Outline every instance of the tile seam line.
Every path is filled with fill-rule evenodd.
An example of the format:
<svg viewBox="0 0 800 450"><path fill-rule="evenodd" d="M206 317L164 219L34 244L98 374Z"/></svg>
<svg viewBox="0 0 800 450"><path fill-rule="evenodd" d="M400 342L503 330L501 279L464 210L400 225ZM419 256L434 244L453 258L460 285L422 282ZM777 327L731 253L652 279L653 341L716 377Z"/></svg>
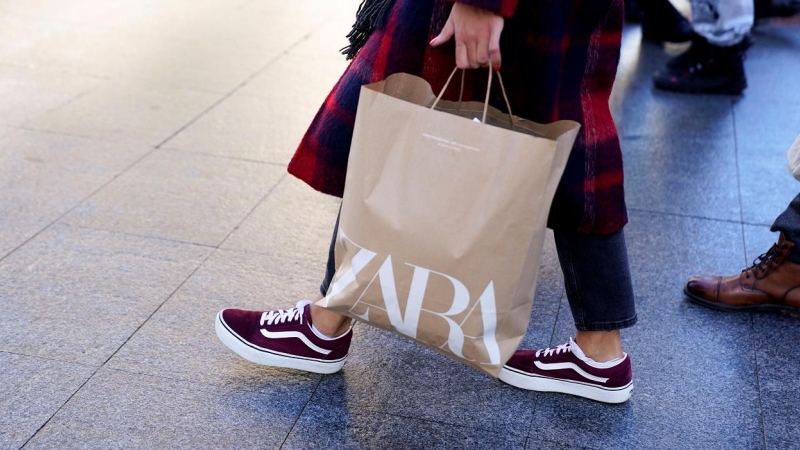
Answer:
<svg viewBox="0 0 800 450"><path fill-rule="evenodd" d="M275 251L253 250L249 250L233 247L226 247L221 244L220 245L217 249L227 253L233 253L241 255L256 256L270 256L275 257L276 255ZM314 257L314 258L306 256L298 256L294 257L283 257L284 260L288 261L297 262L320 263L319 258Z"/></svg>
<svg viewBox="0 0 800 450"><path fill-rule="evenodd" d="M562 309L562 306L566 296L566 286L564 281L564 285L561 291L558 306L552 328L548 346L549 347L553 344L553 340L556 334ZM535 421L535 415L538 408L538 404L542 396L540 392L531 391L529 392L534 393L534 398L531 413L531 417L526 435L525 448L527 448L528 438L530 440Z"/></svg>
<svg viewBox="0 0 800 450"><path fill-rule="evenodd" d="M402 414L398 414L376 410L365 409L365 411L369 411L393 417L411 420L415 420L423 422L432 423L448 427L467 429L476 429L483 433L485 433L502 436L510 434L514 436L526 439L529 437L526 434L522 433L514 434L516 433L509 433L505 431L496 431L489 427L476 427L473 425L465 425L441 420L429 419ZM495 380L499 383L503 383L500 380Z"/></svg>
<svg viewBox="0 0 800 450"><path fill-rule="evenodd" d="M271 67L278 61L285 56L302 43L310 39L319 25L325 22L321 21L313 29L299 38L275 56L227 93L211 105L155 146L158 150L187 128L209 113L244 87L248 85L251 81Z"/></svg>
<svg viewBox="0 0 800 450"><path fill-rule="evenodd" d="M186 241L174 239L151 235L141 234L122 231L91 227L64 222L59 224L59 226L81 230L108 233L114 235L139 238L164 242L200 247L210 249L218 249L219 247L213 244L207 244L196 242Z"/></svg>
<svg viewBox="0 0 800 450"><path fill-rule="evenodd" d="M140 145L143 147L147 147L154 148L154 145L146 143L137 143L122 139L111 139L101 136L94 136L83 134L38 128L29 124L23 124L16 127L19 130L28 132L54 135L95 141L105 143Z"/></svg>
<svg viewBox="0 0 800 450"><path fill-rule="evenodd" d="M769 225L749 222L743 222L739 220L715 218L703 216L688 214L669 212L648 209L627 207L628 211L658 215L693 219L716 222L725 223L746 225L759 226L767 226Z"/></svg>
<svg viewBox="0 0 800 450"><path fill-rule="evenodd" d="M755 318L753 313L750 313L750 325L752 334L753 352L755 367L754 376L755 374L758 398L760 413L762 437L762 442L765 450L768 450L767 432L765 415L764 413L763 398L761 390L760 373L758 351L755 329Z"/></svg>
<svg viewBox="0 0 800 450"><path fill-rule="evenodd" d="M320 386L323 380L323 377L320 377L315 386L313 390L304 404L302 408L298 413L295 420L289 428L284 437L278 448L281 450L283 449L285 445L306 409L314 397Z"/></svg>
<svg viewBox="0 0 800 450"><path fill-rule="evenodd" d="M25 442L19 449L24 449L52 420L97 374L101 370L107 366L109 362L141 329L154 315L158 313L162 308L194 275L214 255L218 249L214 248L209 253L191 272L164 300L117 348L100 366L95 369L92 373L55 411ZM220 245L234 232L273 191L288 174L284 174L268 191L262 198L227 235L222 241ZM152 153L156 148L147 153Z"/></svg>
<svg viewBox="0 0 800 450"><path fill-rule="evenodd" d="M6 350L0 349L0 353L24 357L37 359L41 360L61 363L75 365L88 368L96 368L96 366L89 364L72 361L61 359L44 357L39 355L34 355Z"/></svg>
<svg viewBox="0 0 800 450"><path fill-rule="evenodd" d="M116 174L85 197L77 202L63 213L55 218L41 229L0 258L0 264L13 254L43 233L53 227L53 226L103 189L158 149L152 148L138 158L127 167Z"/></svg>
<svg viewBox="0 0 800 450"><path fill-rule="evenodd" d="M45 64L36 64L33 68L29 64L7 60L0 62L0 68L9 68L31 70L37 70L41 69L47 71L53 72L57 75L67 75L83 77L100 81L108 81L113 80L113 76L108 74L89 73L76 71L66 70L59 66L52 66Z"/></svg>
<svg viewBox="0 0 800 450"><path fill-rule="evenodd" d="M213 158L218 158L251 163L265 165L282 167L286 167L286 163L280 163L272 161L267 161L255 159L239 157L227 155L223 155L200 151L196 151L177 148L176 147L164 146L160 150L190 155L195 155Z"/></svg>
<svg viewBox="0 0 800 450"><path fill-rule="evenodd" d="M744 225L744 217L742 201L741 172L739 166L738 137L738 131L736 125L736 115L735 100L731 100L731 118L733 134L734 152L736 164L737 197L738 201L741 230L742 241L743 247L745 268L747 265L747 248Z"/></svg>
<svg viewBox="0 0 800 450"><path fill-rule="evenodd" d="M301 37L247 78L228 93L223 96L199 114L152 148L124 169L118 173L108 181L79 201L65 212L43 228L1 257L0 258L0 264L28 243L49 229L56 223L65 217L78 207L86 202L111 183L137 165L143 160L152 154L184 130L211 111L270 67L296 47L311 37L314 31L312 30Z"/></svg>
<svg viewBox="0 0 800 450"><path fill-rule="evenodd" d="M468 429L477 430L485 434L490 434L498 436L504 436L510 434L505 431L497 431L489 427L477 427L473 425L467 425L451 422L441 420L431 419L409 415L388 412L377 408L366 407L360 409L353 414L357 415L368 416L370 413L403 419L435 424L451 428ZM528 436L521 432L519 433L509 433L513 436L526 440ZM329 406L328 403L323 402L319 406Z"/></svg>
<svg viewBox="0 0 800 450"><path fill-rule="evenodd" d="M761 389L760 374L758 356L758 348L755 329L755 321L754 314L750 312L750 318L751 340L753 348L754 368L754 372L757 389L762 442L764 450L768 449L767 438L767 433L764 406ZM736 158L736 170L738 193L741 223L741 230L745 267L747 266L747 245L744 224L744 216L742 204L741 179L739 165L738 142L738 131L736 125L736 109L733 99L731 104L735 158Z"/></svg>
<svg viewBox="0 0 800 450"><path fill-rule="evenodd" d="M153 373L149 373L142 371L128 370L130 369L108 366L106 370L123 374L140 376L189 384L213 388L224 389L236 392L259 392L262 388L240 388L232 387L228 385L210 382L194 380L186 378L162 375ZM286 370L293 370L291 369L283 369Z"/></svg>
<svg viewBox="0 0 800 450"><path fill-rule="evenodd" d="M170 294L134 331L100 366L95 369L92 373L67 399L25 442L19 449L24 449L30 443L32 439L36 437L69 402L95 377L100 370L104 368L107 364L119 351L150 319L153 315L157 313L166 302L173 297L176 292L201 268L214 252L213 249L203 260Z"/></svg>

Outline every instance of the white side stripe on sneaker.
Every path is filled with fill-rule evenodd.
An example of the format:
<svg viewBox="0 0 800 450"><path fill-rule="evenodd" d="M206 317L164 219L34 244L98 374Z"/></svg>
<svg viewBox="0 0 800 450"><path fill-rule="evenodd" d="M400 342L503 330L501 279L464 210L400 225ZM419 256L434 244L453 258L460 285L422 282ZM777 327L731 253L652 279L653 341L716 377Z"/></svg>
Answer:
<svg viewBox="0 0 800 450"><path fill-rule="evenodd" d="M305 345L316 352L320 353L324 355L328 355L332 350L327 350L315 345L303 334L299 332L295 331L275 332L271 332L264 329L260 329L261 334L265 337L270 339L291 338L297 338L301 340Z"/></svg>
<svg viewBox="0 0 800 450"><path fill-rule="evenodd" d="M583 377L590 380L600 383L604 383L608 381L608 378L598 377L590 374L586 372L578 366L573 363L566 362L564 363L542 363L539 361L535 361L536 367L542 370L548 371L555 370L567 369L571 369L576 372Z"/></svg>

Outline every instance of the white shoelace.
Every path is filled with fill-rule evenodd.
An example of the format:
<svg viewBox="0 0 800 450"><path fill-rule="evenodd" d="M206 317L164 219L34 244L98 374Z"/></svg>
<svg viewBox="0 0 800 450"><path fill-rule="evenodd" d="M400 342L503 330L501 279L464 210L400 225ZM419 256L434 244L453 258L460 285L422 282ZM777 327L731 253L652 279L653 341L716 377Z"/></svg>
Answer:
<svg viewBox="0 0 800 450"><path fill-rule="evenodd" d="M557 355L563 352L566 353L571 351L570 344L572 343L570 342L563 344L553 348L548 348L541 350L537 350L535 356L538 357L542 354L546 357L556 354Z"/></svg>
<svg viewBox="0 0 800 450"><path fill-rule="evenodd" d="M626 356L623 352L623 357L604 362L598 362L586 356L576 342L570 337L570 341L566 343L553 348L548 348L541 350L537 350L535 356L538 358L541 354L545 357L569 352L574 354L577 358L595 368L609 368L618 364L624 360Z"/></svg>
<svg viewBox="0 0 800 450"><path fill-rule="evenodd" d="M298 304L297 306L286 310L265 311L262 315L260 322L260 326L264 327L264 324L271 325L279 323L282 324L287 322L291 323L297 321L302 324L303 318L303 309L305 305Z"/></svg>

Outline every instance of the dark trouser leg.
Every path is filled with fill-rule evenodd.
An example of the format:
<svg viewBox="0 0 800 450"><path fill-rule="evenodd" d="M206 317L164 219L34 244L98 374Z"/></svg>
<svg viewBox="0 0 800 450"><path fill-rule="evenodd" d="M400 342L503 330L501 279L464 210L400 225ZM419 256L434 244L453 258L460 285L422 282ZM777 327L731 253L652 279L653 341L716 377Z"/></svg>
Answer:
<svg viewBox="0 0 800 450"><path fill-rule="evenodd" d="M785 211L779 215L771 227L771 231L776 232L783 232L785 238L795 244L794 248L787 258L791 263L800 264L800 194L798 194L791 202Z"/></svg>
<svg viewBox="0 0 800 450"><path fill-rule="evenodd" d="M623 232L605 236L562 232L555 230L555 241L560 263L564 274L566 292L577 330L582 331L610 331L629 327L635 324L637 320L626 246Z"/></svg>
<svg viewBox="0 0 800 450"><path fill-rule="evenodd" d="M336 269L334 252L339 223L339 216L337 215L336 223L335 224L331 241L325 276L321 284L320 289L321 295L325 296L328 290Z"/></svg>

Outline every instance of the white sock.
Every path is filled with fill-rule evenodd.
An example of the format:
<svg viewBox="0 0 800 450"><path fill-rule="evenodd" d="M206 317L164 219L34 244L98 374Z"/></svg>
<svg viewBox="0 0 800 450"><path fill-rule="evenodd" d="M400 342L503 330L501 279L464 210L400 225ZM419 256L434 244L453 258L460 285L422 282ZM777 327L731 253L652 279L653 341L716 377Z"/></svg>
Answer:
<svg viewBox="0 0 800 450"><path fill-rule="evenodd" d="M577 358L593 367L602 369L607 368L613 367L617 365L623 361L627 355L623 353L623 357L617 358L609 361L603 362L598 362L587 356L584 353L575 341L570 337L570 348L572 352Z"/></svg>
<svg viewBox="0 0 800 450"><path fill-rule="evenodd" d="M321 339L329 341L335 340L340 338L346 334L351 330L349 329L342 334L338 336L334 337L329 337L324 334L317 329L312 323L311 325L311 329L314 334ZM352 323L351 321L351 327L349 328L352 328Z"/></svg>

